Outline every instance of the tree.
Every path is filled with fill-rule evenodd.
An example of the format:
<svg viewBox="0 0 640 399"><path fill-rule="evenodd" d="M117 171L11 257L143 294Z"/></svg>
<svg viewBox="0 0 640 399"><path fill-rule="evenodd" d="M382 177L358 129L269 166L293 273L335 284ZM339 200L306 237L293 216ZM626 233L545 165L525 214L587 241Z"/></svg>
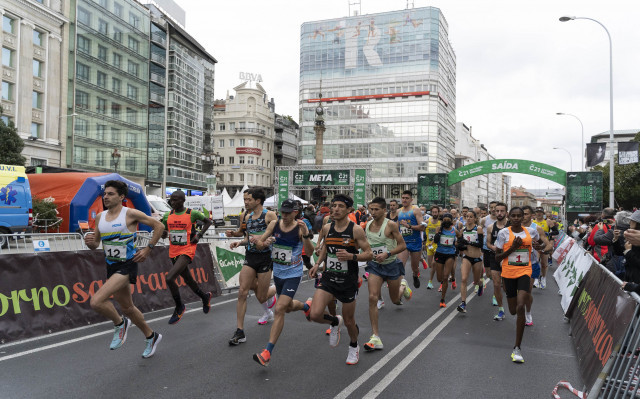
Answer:
<svg viewBox="0 0 640 399"><path fill-rule="evenodd" d="M13 122L9 122L8 126L0 119L0 164L25 166L26 158L21 155L21 153L24 147L24 143L18 134ZM2 107L0 107L0 114L2 114Z"/></svg>
<svg viewBox="0 0 640 399"><path fill-rule="evenodd" d="M614 184L615 206L627 209L631 209L640 205L640 163L624 165L617 165L617 154L615 158L614 177ZM603 175L603 207L609 207L609 164L602 166L598 165L593 168L594 171L602 171ZM632 141L640 142L640 132L638 132Z"/></svg>

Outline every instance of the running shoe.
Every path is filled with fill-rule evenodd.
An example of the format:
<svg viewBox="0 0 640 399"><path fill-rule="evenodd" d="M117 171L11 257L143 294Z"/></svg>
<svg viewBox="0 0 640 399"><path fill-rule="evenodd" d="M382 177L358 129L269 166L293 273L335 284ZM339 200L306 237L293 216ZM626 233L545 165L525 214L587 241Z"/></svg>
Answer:
<svg viewBox="0 0 640 399"><path fill-rule="evenodd" d="M462 313L466 313L466 304L463 300L459 306L458 304L457 310Z"/></svg>
<svg viewBox="0 0 640 399"><path fill-rule="evenodd" d="M267 309L260 319L258 320L258 324L260 325L264 325L268 323L269 321L273 321L274 319L274 315L272 310L271 309Z"/></svg>
<svg viewBox="0 0 640 399"><path fill-rule="evenodd" d="M533 288L538 288L540 287L539 280L540 279L534 279Z"/></svg>
<svg viewBox="0 0 640 399"><path fill-rule="evenodd" d="M359 359L359 346L353 347L349 346L349 350L347 360L346 359L346 364L350 365L354 365L358 363Z"/></svg>
<svg viewBox="0 0 640 399"><path fill-rule="evenodd" d="M475 284L474 285L474 292L477 293L478 293L479 289L479 285Z"/></svg>
<svg viewBox="0 0 640 399"><path fill-rule="evenodd" d="M377 304L377 309L382 309L385 305L385 304L384 300L380 299L378 299Z"/></svg>
<svg viewBox="0 0 640 399"><path fill-rule="evenodd" d="M363 277L364 280L368 280L369 273L367 272L365 272L362 277Z"/></svg>
<svg viewBox="0 0 640 399"><path fill-rule="evenodd" d="M358 289L361 288L361 287L363 283L363 279L364 278L360 277L358 279Z"/></svg>
<svg viewBox="0 0 640 399"><path fill-rule="evenodd" d="M374 335L372 335L369 340L364 346L365 351L370 351L379 350L383 349L383 345L382 342L378 336Z"/></svg>
<svg viewBox="0 0 640 399"><path fill-rule="evenodd" d="M404 286L403 297L408 300L410 300L412 297L412 291L408 286L408 284L406 280L404 279L402 279L401 284L401 286Z"/></svg>
<svg viewBox="0 0 640 399"><path fill-rule="evenodd" d="M270 353L267 349L264 349L261 353L257 353L253 355L253 359L261 365L265 367L268 366L270 359L271 354Z"/></svg>
<svg viewBox="0 0 640 399"><path fill-rule="evenodd" d="M498 303L494 295L492 298L492 306L498 306Z"/></svg>
<svg viewBox="0 0 640 399"><path fill-rule="evenodd" d="M326 335L329 336L331 332L331 328L328 328L325 332Z"/></svg>
<svg viewBox="0 0 640 399"><path fill-rule="evenodd" d="M173 313L171 317L168 322L168 324L172 325L178 323L181 319L185 312L186 307L183 305L181 309L175 308Z"/></svg>
<svg viewBox="0 0 640 399"><path fill-rule="evenodd" d="M419 288L421 283L420 284L419 276L414 275L413 278L414 289L415 288Z"/></svg>
<svg viewBox="0 0 640 399"><path fill-rule="evenodd" d="M267 307L268 309L272 309L275 305L277 300L276 295L273 295L272 297L267 300Z"/></svg>
<svg viewBox="0 0 640 399"><path fill-rule="evenodd" d="M310 297L306 300L305 305L306 303L309 307L310 308L306 311L304 311L305 316L308 321L312 321L310 319L310 313L312 302L312 298Z"/></svg>
<svg viewBox="0 0 640 399"><path fill-rule="evenodd" d="M438 292L442 292L442 285L443 287L442 282L439 287Z"/></svg>
<svg viewBox="0 0 640 399"><path fill-rule="evenodd" d="M545 289L546 287L546 277L541 277L540 280L540 287L541 289Z"/></svg>
<svg viewBox="0 0 640 399"><path fill-rule="evenodd" d="M482 296L484 291L484 284L480 283L482 284L478 285L478 289L477 292L478 296Z"/></svg>
<svg viewBox="0 0 640 399"><path fill-rule="evenodd" d="M533 326L532 316L531 313L525 313L525 326Z"/></svg>
<svg viewBox="0 0 640 399"><path fill-rule="evenodd" d="M206 314L208 314L210 310L211 307L210 302L212 298L212 294L213 293L209 292L205 295L207 296L206 300L203 300L203 312Z"/></svg>
<svg viewBox="0 0 640 399"><path fill-rule="evenodd" d="M155 352L157 348L157 346L162 339L162 335L154 331L152 337L148 339L145 339L145 343L146 345L142 355L143 358L149 358L154 355Z"/></svg>
<svg viewBox="0 0 640 399"><path fill-rule="evenodd" d="M429 280L427 285L427 289L433 289L433 285L431 280Z"/></svg>
<svg viewBox="0 0 640 399"><path fill-rule="evenodd" d="M110 350L114 350L120 348L125 342L127 337L129 326L131 325L131 321L127 318L123 316L123 323L119 326L115 326L114 336L110 345Z"/></svg>
<svg viewBox="0 0 640 399"><path fill-rule="evenodd" d="M516 363L524 363L524 359L521 353L521 352L520 348L516 347L515 347L512 352L511 357L512 361Z"/></svg>
<svg viewBox="0 0 640 399"><path fill-rule="evenodd" d="M444 308L446 307L446 303L444 299L441 299L439 305L440 308Z"/></svg>
<svg viewBox="0 0 640 399"><path fill-rule="evenodd" d="M456 281L454 280L452 280L452 289L456 289L457 287Z"/></svg>
<svg viewBox="0 0 640 399"><path fill-rule="evenodd" d="M427 269L428 267L428 266L427 262L423 259L421 259L422 265L423 265L423 269Z"/></svg>
<svg viewBox="0 0 640 399"><path fill-rule="evenodd" d="M494 316L494 320L496 321L500 321L504 320L505 316L505 314L503 310L500 310L497 315Z"/></svg>
<svg viewBox="0 0 640 399"><path fill-rule="evenodd" d="M329 341L330 346L335 347L339 344L341 332L341 329L344 323L343 320L342 316L338 315L337 314L338 321L338 325L336 326L331 326L330 330Z"/></svg>
<svg viewBox="0 0 640 399"><path fill-rule="evenodd" d="M243 330L237 329L233 336L229 341L230 346L231 345L238 345L242 343L246 342L246 337Z"/></svg>

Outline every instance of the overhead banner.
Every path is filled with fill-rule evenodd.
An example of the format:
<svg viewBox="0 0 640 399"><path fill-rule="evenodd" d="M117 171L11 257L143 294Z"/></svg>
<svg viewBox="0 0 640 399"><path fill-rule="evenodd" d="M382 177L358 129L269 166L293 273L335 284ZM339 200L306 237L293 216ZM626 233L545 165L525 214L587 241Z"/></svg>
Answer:
<svg viewBox="0 0 640 399"><path fill-rule="evenodd" d="M308 170L304 171L293 171L293 186L346 186L350 185L350 174L349 170Z"/></svg>
<svg viewBox="0 0 640 399"><path fill-rule="evenodd" d="M354 195L354 203L356 207L362 205L366 206L366 169L356 169L355 172Z"/></svg>
<svg viewBox="0 0 640 399"><path fill-rule="evenodd" d="M567 312L571 325L571 332L578 357L580 371L584 385L591 387L609 359L613 350L620 342L635 312L636 303L606 271L599 265L594 263L580 283Z"/></svg>
<svg viewBox="0 0 640 399"><path fill-rule="evenodd" d="M285 170L280 170L278 180L278 209L280 209L282 203L288 198L289 176L289 171Z"/></svg>
<svg viewBox="0 0 640 399"><path fill-rule="evenodd" d="M588 143L586 146L587 157L587 161L586 166L591 167L595 166L601 163L605 160L606 147L606 143Z"/></svg>
<svg viewBox="0 0 640 399"><path fill-rule="evenodd" d="M418 174L418 206L424 206L428 207L432 205L436 205L446 207L447 187L448 174L444 173L433 173L431 174Z"/></svg>
<svg viewBox="0 0 640 399"><path fill-rule="evenodd" d="M618 143L618 165L624 165L629 164L638 163L639 159L638 155L639 147L639 143L635 141L630 142L622 142Z"/></svg>
<svg viewBox="0 0 640 399"><path fill-rule="evenodd" d="M494 173L517 173L528 174L550 180L565 186L566 178L566 172L558 168L543 163L526 160L514 159L498 159L478 162L471 164L452 170L448 176L448 185L452 185L466 179L480 175Z"/></svg>
<svg viewBox="0 0 640 399"><path fill-rule="evenodd" d="M566 212L600 212L603 207L603 177L601 171L593 171L591 172L568 172L566 180Z"/></svg>

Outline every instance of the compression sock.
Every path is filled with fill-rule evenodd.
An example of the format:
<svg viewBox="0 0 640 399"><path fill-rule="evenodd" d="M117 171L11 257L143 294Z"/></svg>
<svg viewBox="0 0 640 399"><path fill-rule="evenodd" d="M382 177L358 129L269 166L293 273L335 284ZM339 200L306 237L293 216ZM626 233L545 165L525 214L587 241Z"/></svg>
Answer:
<svg viewBox="0 0 640 399"><path fill-rule="evenodd" d="M208 295L205 293L199 288L193 292L197 295L204 301L208 299Z"/></svg>
<svg viewBox="0 0 640 399"><path fill-rule="evenodd" d="M147 337L146 338L146 339L150 339L154 337L155 332L152 331L151 335Z"/></svg>
<svg viewBox="0 0 640 399"><path fill-rule="evenodd" d="M303 304L303 309L301 309L305 312L307 312L309 309L310 308L308 304L306 303Z"/></svg>
<svg viewBox="0 0 640 399"><path fill-rule="evenodd" d="M499 311L503 311L504 313L504 307L499 307Z"/></svg>
<svg viewBox="0 0 640 399"><path fill-rule="evenodd" d="M350 347L354 347L354 348L358 346L357 340L356 342L350 342Z"/></svg>
<svg viewBox="0 0 640 399"><path fill-rule="evenodd" d="M332 316L328 314L324 314L324 319L329 321L331 322L331 326L334 327L338 325L339 324L339 320L336 316Z"/></svg>
<svg viewBox="0 0 640 399"><path fill-rule="evenodd" d="M272 352L274 348L274 344L269 342L266 347L266 350L270 352L268 353L272 353Z"/></svg>
<svg viewBox="0 0 640 399"><path fill-rule="evenodd" d="M182 299L181 301L181 297L179 294L175 296L173 296L174 301L176 304L176 309L181 309L183 306Z"/></svg>
<svg viewBox="0 0 640 399"><path fill-rule="evenodd" d="M122 317L122 319L121 323L117 324L114 325L117 327L119 327L123 325L124 323L124 317Z"/></svg>

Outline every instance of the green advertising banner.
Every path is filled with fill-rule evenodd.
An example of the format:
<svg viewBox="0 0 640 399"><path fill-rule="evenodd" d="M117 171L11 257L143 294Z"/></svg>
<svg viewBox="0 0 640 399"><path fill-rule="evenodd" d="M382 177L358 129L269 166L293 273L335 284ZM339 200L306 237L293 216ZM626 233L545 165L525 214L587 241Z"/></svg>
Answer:
<svg viewBox="0 0 640 399"><path fill-rule="evenodd" d="M567 173L566 185L567 193L566 202L566 212L600 212L603 208L603 179L602 172L598 171L596 172L571 172Z"/></svg>
<svg viewBox="0 0 640 399"><path fill-rule="evenodd" d="M354 203L356 207L362 205L366 205L366 169L356 169L355 172L354 195Z"/></svg>
<svg viewBox="0 0 640 399"><path fill-rule="evenodd" d="M289 172L290 171L284 170L280 170L278 180L278 209L280 209L281 205L288 197Z"/></svg>
<svg viewBox="0 0 640 399"><path fill-rule="evenodd" d="M527 174L547 179L553 181L562 185L566 185L566 172L553 166L542 163L527 160L511 159L498 159L478 162L455 169L450 172L448 178L448 185L452 185L466 179L480 175L494 173L518 173Z"/></svg>
<svg viewBox="0 0 640 399"><path fill-rule="evenodd" d="M448 181L448 173L434 173L430 174L418 174L418 206L427 206L436 205L444 207L446 206L446 200Z"/></svg>
<svg viewBox="0 0 640 399"><path fill-rule="evenodd" d="M245 256L216 246L216 257L219 269L226 282L241 271L242 267L245 259Z"/></svg>
<svg viewBox="0 0 640 399"><path fill-rule="evenodd" d="M350 185L350 174L348 170L308 170L306 171L295 171L293 177L293 186L346 186Z"/></svg>

